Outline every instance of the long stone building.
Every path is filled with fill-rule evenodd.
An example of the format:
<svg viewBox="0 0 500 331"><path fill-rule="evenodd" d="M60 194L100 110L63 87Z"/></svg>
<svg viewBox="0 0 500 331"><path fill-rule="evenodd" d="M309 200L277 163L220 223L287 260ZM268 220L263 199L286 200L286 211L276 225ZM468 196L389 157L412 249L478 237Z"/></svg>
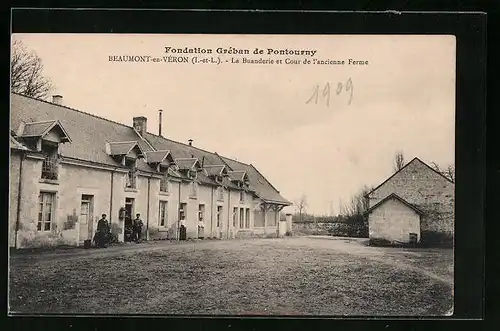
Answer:
<svg viewBox="0 0 500 331"><path fill-rule="evenodd" d="M147 132L147 118L141 116L132 118L131 127L62 105L62 97L54 96L52 103L12 93L11 101L9 246L18 248L60 245L81 245L84 241L92 238L100 215L107 214L112 230L120 241L124 241L127 222L139 212L145 224L145 236L149 239L179 239L179 217L186 216L187 238L197 238L201 229L204 237L227 238L254 236L273 236L277 234L280 212L283 207L291 205L267 179L254 166L194 147L191 142L184 144Z"/></svg>
<svg viewBox="0 0 500 331"><path fill-rule="evenodd" d="M368 218L370 239L382 239L393 242L409 243L412 236L417 242L424 241L430 243L442 242L447 243L452 243L454 228L454 183L418 158L415 158L366 195L369 202Z"/></svg>

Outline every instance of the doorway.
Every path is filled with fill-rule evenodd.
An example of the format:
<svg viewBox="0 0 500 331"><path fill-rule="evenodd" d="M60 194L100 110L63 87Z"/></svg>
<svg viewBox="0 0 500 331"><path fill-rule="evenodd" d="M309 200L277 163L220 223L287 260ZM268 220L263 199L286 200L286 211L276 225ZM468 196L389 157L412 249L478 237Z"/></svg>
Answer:
<svg viewBox="0 0 500 331"><path fill-rule="evenodd" d="M186 240L187 238L187 204L185 203L180 203L179 206L179 212L178 233L178 239L181 240Z"/></svg>
<svg viewBox="0 0 500 331"><path fill-rule="evenodd" d="M132 241L133 225L132 225L134 209L134 199L132 198L126 198L125 201L125 214L124 235L124 241L126 242L130 242Z"/></svg>
<svg viewBox="0 0 500 331"><path fill-rule="evenodd" d="M90 240L93 230L93 195L81 195L81 208L79 222L79 242L82 243L86 240Z"/></svg>
<svg viewBox="0 0 500 331"><path fill-rule="evenodd" d="M218 205L216 211L216 220L217 234L217 238L222 238L223 228L223 207L220 205Z"/></svg>

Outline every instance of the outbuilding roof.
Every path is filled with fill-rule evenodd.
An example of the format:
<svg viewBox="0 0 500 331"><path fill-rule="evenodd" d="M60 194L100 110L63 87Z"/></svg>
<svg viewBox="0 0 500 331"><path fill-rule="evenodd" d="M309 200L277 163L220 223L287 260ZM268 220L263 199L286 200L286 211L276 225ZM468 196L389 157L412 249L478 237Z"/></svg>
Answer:
<svg viewBox="0 0 500 331"><path fill-rule="evenodd" d="M392 193L381 200L366 211L366 214L369 214L390 200L396 200L402 203L413 210L421 216L424 212L420 209L414 205L408 202L404 199L394 193Z"/></svg>

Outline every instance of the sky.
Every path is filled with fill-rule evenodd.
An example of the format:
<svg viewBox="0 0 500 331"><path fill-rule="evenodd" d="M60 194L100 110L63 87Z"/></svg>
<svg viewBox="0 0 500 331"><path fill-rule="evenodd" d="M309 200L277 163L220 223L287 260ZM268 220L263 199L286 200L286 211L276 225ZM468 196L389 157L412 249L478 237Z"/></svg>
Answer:
<svg viewBox="0 0 500 331"><path fill-rule="evenodd" d="M45 76L49 77L55 87L53 93L62 95L64 105L132 126L133 116L147 116L149 132L158 134L158 110L163 109L162 136L184 143L193 138L193 145L255 166L290 202L306 195L308 212L323 215L338 213L340 205L346 203L365 186L377 186L393 173L393 161L396 151L402 151L407 162L417 156L427 163L436 162L444 167L454 163L455 145L455 40L454 36L331 35L178 35L55 34L14 34L12 40L19 40L42 59ZM151 56L161 58L167 55L164 48L211 48L214 53L199 57L221 59L222 64L200 63L146 63L109 61L110 56ZM218 47L255 50L264 49L264 55L235 55L215 53ZM267 49L316 50L315 55L266 55ZM242 58L283 60L283 64L256 64L242 63ZM345 65L313 64L313 60L345 60ZM369 62L364 65L347 65L349 59ZM299 60L300 64L284 64L285 59ZM231 63L231 58L239 59L240 63ZM302 64L307 58L311 64Z"/></svg>

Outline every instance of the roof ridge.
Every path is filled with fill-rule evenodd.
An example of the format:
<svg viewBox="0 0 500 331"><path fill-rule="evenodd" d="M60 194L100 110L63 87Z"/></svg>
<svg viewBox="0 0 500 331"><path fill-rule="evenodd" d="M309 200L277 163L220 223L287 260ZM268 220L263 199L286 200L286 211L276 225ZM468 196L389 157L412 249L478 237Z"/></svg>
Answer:
<svg viewBox="0 0 500 331"><path fill-rule="evenodd" d="M56 122L59 120L46 120L42 121L39 121L25 122L25 125L34 124L47 123Z"/></svg>
<svg viewBox="0 0 500 331"><path fill-rule="evenodd" d="M37 101L43 102L52 105L68 109L79 113L93 117L112 123L132 129L134 128L132 127L122 123L111 120L107 118L103 117L90 113L74 108L68 106L57 104L52 102L37 98L22 94L15 92L11 92L11 94L14 94L20 96Z"/></svg>

